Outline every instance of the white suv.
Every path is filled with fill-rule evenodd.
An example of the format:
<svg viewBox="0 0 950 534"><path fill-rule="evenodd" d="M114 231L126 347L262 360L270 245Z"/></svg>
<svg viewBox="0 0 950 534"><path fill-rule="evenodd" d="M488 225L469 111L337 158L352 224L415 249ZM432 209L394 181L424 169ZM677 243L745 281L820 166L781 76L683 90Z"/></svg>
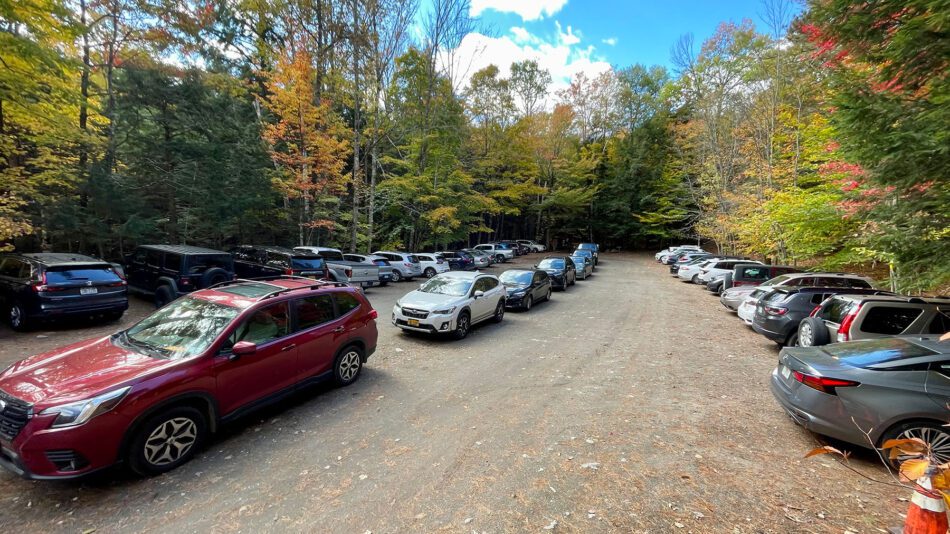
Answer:
<svg viewBox="0 0 950 534"><path fill-rule="evenodd" d="M762 264L762 262L754 260L721 259L708 264L701 269L696 283L705 284L723 277L727 274L732 273L736 265L745 264Z"/></svg>
<svg viewBox="0 0 950 534"><path fill-rule="evenodd" d="M453 335L457 340L467 336L472 325L490 319L499 322L503 319L505 308L506 290L497 277L477 272L453 271L434 276L415 290L407 294L398 300L393 309L392 322L395 326L404 330L436 334L442 333Z"/></svg>
<svg viewBox="0 0 950 534"><path fill-rule="evenodd" d="M415 253L414 255L420 263L422 270L422 274L427 278L431 278L435 275L450 271L449 265L440 254L426 253Z"/></svg>
<svg viewBox="0 0 950 534"><path fill-rule="evenodd" d="M410 281L412 278L423 275L421 263L414 255L403 252L381 251L372 252L373 255L379 256L388 260L393 268L393 282L398 282L402 280Z"/></svg>
<svg viewBox="0 0 950 534"><path fill-rule="evenodd" d="M481 250L491 255L495 258L497 263L501 263L515 259L514 258L514 251L509 248L501 248L494 244L481 244L474 247L477 250Z"/></svg>

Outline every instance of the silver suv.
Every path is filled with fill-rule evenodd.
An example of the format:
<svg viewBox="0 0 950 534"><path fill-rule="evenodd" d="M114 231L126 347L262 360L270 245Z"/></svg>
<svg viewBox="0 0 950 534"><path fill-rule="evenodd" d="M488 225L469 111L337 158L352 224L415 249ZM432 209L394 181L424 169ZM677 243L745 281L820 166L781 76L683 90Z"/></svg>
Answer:
<svg viewBox="0 0 950 534"><path fill-rule="evenodd" d="M898 335L941 334L950 331L950 317L946 314L950 306L950 298L928 298L882 295L836 295L826 300L799 324L799 346L818 346L836 342L842 342Z"/></svg>
<svg viewBox="0 0 950 534"><path fill-rule="evenodd" d="M403 280L409 281L416 277L423 276L422 266L419 260L415 255L403 252L383 251L376 251L371 254L382 257L389 261L393 269L393 282L399 282Z"/></svg>

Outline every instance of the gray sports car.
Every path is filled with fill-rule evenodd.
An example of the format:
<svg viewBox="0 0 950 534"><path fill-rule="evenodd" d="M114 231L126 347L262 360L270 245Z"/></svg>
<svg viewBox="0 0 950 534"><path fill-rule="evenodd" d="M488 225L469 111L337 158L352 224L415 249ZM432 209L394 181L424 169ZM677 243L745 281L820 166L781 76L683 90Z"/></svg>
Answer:
<svg viewBox="0 0 950 534"><path fill-rule="evenodd" d="M950 341L939 341L939 335L879 338L874 340L839 343L818 347L788 347L781 350L778 365L771 375L771 390L785 411L799 424L814 432L865 447L879 447L886 439L917 437L931 444L934 456L942 462L950 461L950 430L945 426L950 420Z"/></svg>

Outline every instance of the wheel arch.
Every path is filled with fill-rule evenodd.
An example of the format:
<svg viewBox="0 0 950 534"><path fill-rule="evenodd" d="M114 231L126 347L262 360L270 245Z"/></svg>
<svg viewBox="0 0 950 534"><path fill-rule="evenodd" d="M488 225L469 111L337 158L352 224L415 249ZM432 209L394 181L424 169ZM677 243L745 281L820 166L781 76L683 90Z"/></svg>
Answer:
<svg viewBox="0 0 950 534"><path fill-rule="evenodd" d="M880 447L883 443L884 438L897 428L902 425L917 423L922 423L939 427L946 427L946 421L942 421L938 419L929 417L925 415L918 416L902 416L898 419L890 421L879 427L885 429L878 433L874 438L875 447ZM950 430L946 433L950 434Z"/></svg>
<svg viewBox="0 0 950 534"><path fill-rule="evenodd" d="M214 433L218 430L219 412L216 400L208 392L194 391L177 395L159 402L151 406L136 417L126 430L118 450L118 460L122 461L125 457L137 432L145 422L162 411L181 406L191 407L196 409L206 416L209 432Z"/></svg>
<svg viewBox="0 0 950 534"><path fill-rule="evenodd" d="M366 363L368 357L367 354L367 346L365 340L359 336L346 341L337 351L334 357L334 363L338 357L341 356L346 349L354 346L361 351L361 359L363 363Z"/></svg>

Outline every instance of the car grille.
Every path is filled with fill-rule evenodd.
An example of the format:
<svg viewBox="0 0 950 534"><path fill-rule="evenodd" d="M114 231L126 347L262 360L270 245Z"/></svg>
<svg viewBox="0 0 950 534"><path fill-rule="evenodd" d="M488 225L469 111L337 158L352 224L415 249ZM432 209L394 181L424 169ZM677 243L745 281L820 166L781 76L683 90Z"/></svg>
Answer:
<svg viewBox="0 0 950 534"><path fill-rule="evenodd" d="M4 406L0 413L0 437L10 440L13 440L19 433L28 421L32 406L25 402L15 398L0 390L0 399Z"/></svg>
<svg viewBox="0 0 950 534"><path fill-rule="evenodd" d="M402 314L407 317L418 319L424 319L428 317L429 312L423 310L419 310L411 308L402 307Z"/></svg>

